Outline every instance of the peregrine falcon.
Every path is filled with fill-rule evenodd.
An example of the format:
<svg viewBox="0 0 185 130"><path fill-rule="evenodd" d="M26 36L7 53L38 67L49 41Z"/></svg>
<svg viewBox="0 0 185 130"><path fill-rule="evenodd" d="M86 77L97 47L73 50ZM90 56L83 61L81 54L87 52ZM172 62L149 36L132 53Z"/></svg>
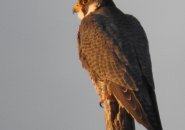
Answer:
<svg viewBox="0 0 185 130"><path fill-rule="evenodd" d="M97 92L100 97L100 103L105 105L105 101L108 100L112 101L112 104L117 105L118 109L123 109L118 113L125 117L122 125L127 125L125 120L129 120L132 122L134 119L141 124L148 130L162 130L162 127L159 114L158 107L156 99L155 90L152 72L148 41L144 30L138 20L134 16L126 14L119 10L114 3L113 0L78 0L73 9L74 13L77 13L81 21L78 34L78 43L79 55L82 66L86 69L90 76ZM117 130L115 127L110 130Z"/></svg>

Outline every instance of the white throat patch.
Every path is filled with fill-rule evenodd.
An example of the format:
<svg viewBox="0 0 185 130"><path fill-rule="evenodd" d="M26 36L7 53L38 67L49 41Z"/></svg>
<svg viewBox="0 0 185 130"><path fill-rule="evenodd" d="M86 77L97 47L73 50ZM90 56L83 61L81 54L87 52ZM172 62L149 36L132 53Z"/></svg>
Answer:
<svg viewBox="0 0 185 130"><path fill-rule="evenodd" d="M84 15L81 9L78 13L79 20L80 18L82 20L84 17Z"/></svg>
<svg viewBox="0 0 185 130"><path fill-rule="evenodd" d="M97 8L98 3L91 3L93 4L89 5L88 11L86 15L83 14L82 10L81 10L78 12L78 16L81 20L86 16L90 14L90 13L95 11Z"/></svg>

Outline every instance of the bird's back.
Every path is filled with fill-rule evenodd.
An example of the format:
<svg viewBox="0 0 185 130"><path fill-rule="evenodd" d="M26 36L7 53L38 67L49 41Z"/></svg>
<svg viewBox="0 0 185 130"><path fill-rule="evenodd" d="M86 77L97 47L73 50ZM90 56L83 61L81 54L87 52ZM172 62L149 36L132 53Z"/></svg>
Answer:
<svg viewBox="0 0 185 130"><path fill-rule="evenodd" d="M140 23L136 18L131 15L125 14L121 12L118 8L112 7L104 7L95 12L95 13L106 17L108 21L111 21L111 24L114 24L117 30L117 32L111 32L113 33L109 35L113 37L116 35L117 41L121 49L122 53L127 59L129 63L127 70L134 80L136 84L139 89L139 91L135 93L148 117L150 123L154 129L155 130L162 130L162 127L159 114L158 107L156 99L154 83L153 78L151 61L150 57L149 48L147 37L143 28ZM111 25L107 25L107 26L111 26Z"/></svg>

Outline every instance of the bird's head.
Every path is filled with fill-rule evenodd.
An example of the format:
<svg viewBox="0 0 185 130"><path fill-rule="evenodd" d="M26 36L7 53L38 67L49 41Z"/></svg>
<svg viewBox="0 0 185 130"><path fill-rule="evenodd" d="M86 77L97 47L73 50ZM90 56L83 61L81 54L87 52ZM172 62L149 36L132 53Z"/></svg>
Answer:
<svg viewBox="0 0 185 130"><path fill-rule="evenodd" d="M111 0L78 0L76 4L74 5L73 9L73 13L77 13L80 19L82 19L86 16L92 12L96 11L97 9L104 5L114 5L113 1Z"/></svg>

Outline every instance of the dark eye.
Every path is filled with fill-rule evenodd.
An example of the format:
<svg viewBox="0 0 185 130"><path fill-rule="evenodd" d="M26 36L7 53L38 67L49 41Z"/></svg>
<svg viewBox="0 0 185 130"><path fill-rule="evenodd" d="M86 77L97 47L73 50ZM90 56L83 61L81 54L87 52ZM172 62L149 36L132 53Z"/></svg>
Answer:
<svg viewBox="0 0 185 130"><path fill-rule="evenodd" d="M89 0L82 0L82 4L85 5L88 1Z"/></svg>

